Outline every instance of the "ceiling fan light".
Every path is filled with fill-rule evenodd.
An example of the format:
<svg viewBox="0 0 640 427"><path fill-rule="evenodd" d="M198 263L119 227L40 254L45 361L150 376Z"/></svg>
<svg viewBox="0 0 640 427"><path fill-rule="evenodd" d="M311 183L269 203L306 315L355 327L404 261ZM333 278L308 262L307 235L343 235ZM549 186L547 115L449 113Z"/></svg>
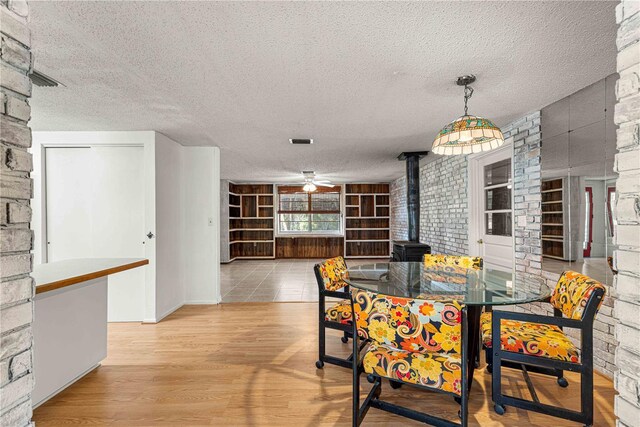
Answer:
<svg viewBox="0 0 640 427"><path fill-rule="evenodd" d="M315 184L308 182L310 183L306 183L303 187L303 191L308 192L313 192L317 190L317 188Z"/></svg>

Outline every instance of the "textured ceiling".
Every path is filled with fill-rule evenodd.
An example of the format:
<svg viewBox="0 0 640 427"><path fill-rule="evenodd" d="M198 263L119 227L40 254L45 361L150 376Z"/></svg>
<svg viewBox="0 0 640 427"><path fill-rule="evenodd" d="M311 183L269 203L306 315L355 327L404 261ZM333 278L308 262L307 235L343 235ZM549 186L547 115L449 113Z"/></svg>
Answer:
<svg viewBox="0 0 640 427"><path fill-rule="evenodd" d="M156 130L185 145L216 145L222 149L222 177L239 180L282 181L300 180L300 170L315 170L321 180L384 180L402 176L405 166L395 158L400 152L430 149L436 131L462 113L462 90L452 83L456 76L474 72L478 77L469 112L487 117L501 125L561 98L615 71L615 2L413 2L409 3L263 2L31 2L35 68L64 83L65 87L34 89L32 126L36 130ZM287 142L290 137L314 137L313 146L292 146Z"/></svg>

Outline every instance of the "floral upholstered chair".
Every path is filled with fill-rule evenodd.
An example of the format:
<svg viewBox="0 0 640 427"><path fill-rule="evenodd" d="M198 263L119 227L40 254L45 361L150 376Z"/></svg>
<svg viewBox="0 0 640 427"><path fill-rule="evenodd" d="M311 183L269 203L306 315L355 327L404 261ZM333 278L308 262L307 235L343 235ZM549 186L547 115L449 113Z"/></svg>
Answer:
<svg viewBox="0 0 640 427"><path fill-rule="evenodd" d="M458 267L468 269L481 270L483 267L483 259L480 257L435 254L425 254L423 258L424 266L428 268L437 267Z"/></svg>
<svg viewBox="0 0 640 427"><path fill-rule="evenodd" d="M351 335L352 312L348 284L343 280L347 277L347 266L343 257L339 256L315 265L314 270L319 289L319 358L316 362L316 367L321 370L326 362L350 368L351 364L350 360L331 356L326 354L326 328L343 331L342 342L346 343ZM327 307L326 297L343 298L337 302Z"/></svg>
<svg viewBox="0 0 640 427"><path fill-rule="evenodd" d="M467 380L466 341L462 340L466 332L466 310L458 301L430 300L401 298L384 295L353 288L352 297L355 324L354 329L353 352L353 425L360 425L369 407L373 407L435 425L467 425ZM463 424L446 424L446 420L428 414L416 412L388 402L380 400L382 378L424 389L437 390L454 396L462 401L461 419ZM360 374L364 370L374 385L361 408L360 403ZM364 340L368 345L364 348L358 340Z"/></svg>
<svg viewBox="0 0 640 427"><path fill-rule="evenodd" d="M593 425L593 321L604 299L606 289L601 283L577 272L566 271L560 277L549 301L554 311L554 316L548 316L500 311L484 313L481 317L482 340L485 347L488 367L493 376L493 398L496 412L502 414L505 410L505 405L518 407L580 422L586 425ZM501 394L501 367L512 366L514 362L528 367L522 371L526 375L527 370L555 376L560 387L567 387L568 383L563 376L563 371L568 370L581 372L581 408L580 412L515 398ZM576 345L563 331L562 327L579 329L581 333L580 345Z"/></svg>

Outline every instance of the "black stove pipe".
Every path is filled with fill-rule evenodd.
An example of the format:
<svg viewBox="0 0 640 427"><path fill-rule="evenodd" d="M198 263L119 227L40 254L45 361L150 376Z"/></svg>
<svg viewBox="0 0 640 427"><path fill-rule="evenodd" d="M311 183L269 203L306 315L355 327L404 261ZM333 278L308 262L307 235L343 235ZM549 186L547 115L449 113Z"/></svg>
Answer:
<svg viewBox="0 0 640 427"><path fill-rule="evenodd" d="M406 161L407 195L408 227L408 240L411 242L419 242L420 202L419 162L421 157L427 155L428 151L422 151L418 152L404 152L397 159Z"/></svg>

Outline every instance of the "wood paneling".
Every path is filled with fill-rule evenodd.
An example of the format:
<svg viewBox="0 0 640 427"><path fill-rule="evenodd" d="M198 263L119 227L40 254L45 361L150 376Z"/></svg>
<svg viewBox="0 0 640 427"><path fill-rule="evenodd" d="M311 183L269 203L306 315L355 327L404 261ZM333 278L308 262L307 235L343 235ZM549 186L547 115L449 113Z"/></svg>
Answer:
<svg viewBox="0 0 640 427"><path fill-rule="evenodd" d="M361 195L360 198L360 216L367 217L371 217L375 216L375 200L373 195Z"/></svg>
<svg viewBox="0 0 640 427"><path fill-rule="evenodd" d="M279 194L283 194L302 193L304 192L302 185L292 186L281 186L283 185L277 187ZM314 193L337 193L341 192L341 186L337 185L330 187L318 186Z"/></svg>
<svg viewBox="0 0 640 427"><path fill-rule="evenodd" d="M254 196L242 196L242 217L257 217L257 198Z"/></svg>
<svg viewBox="0 0 640 427"><path fill-rule="evenodd" d="M33 419L38 427L73 425L154 426L326 426L345 427L351 425L351 371L328 365L321 371L313 366L317 356L317 303L237 303L214 306L185 306L157 324L109 323L108 356L101 366L34 411ZM577 423L509 407L503 416L495 414L491 400L491 375L485 371L483 362L482 369L476 369L469 404L469 426L538 426L575 427ZM393 391L385 380L383 384L382 398L458 422L457 413L459 406L451 397L406 386ZM530 374L542 402L579 409L579 377L573 372L564 372L570 384L568 389L559 388L554 378ZM594 376L594 426L614 426L613 403L615 392L611 381L599 375ZM424 424L371 408L362 425L418 427ZM506 368L503 372L505 393L524 398L530 398L521 372ZM328 331L327 352L345 358L351 351L351 342L342 345L339 332ZM371 387L362 375L363 393Z"/></svg>
<svg viewBox="0 0 640 427"><path fill-rule="evenodd" d="M346 242L346 251L349 256L358 257L362 256L365 257L389 257L389 241L379 242L357 241L359 242Z"/></svg>
<svg viewBox="0 0 640 427"><path fill-rule="evenodd" d="M229 192L237 194L273 194L273 184L239 184L229 183Z"/></svg>
<svg viewBox="0 0 640 427"><path fill-rule="evenodd" d="M370 184L346 184L346 194L370 193L374 193L389 194L389 184L385 183L380 183Z"/></svg>
<svg viewBox="0 0 640 427"><path fill-rule="evenodd" d="M280 237L276 239L276 258L329 258L343 255L343 245L344 241L342 237Z"/></svg>

